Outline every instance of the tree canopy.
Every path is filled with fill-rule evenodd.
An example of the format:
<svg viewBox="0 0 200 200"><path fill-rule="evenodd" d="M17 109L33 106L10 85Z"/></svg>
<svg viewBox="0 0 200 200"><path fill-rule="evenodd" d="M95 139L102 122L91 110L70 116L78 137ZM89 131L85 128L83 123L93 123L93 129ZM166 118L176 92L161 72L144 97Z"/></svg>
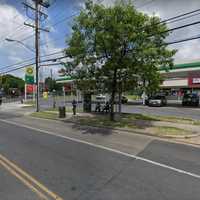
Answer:
<svg viewBox="0 0 200 200"><path fill-rule="evenodd" d="M2 85L1 86L3 89L5 93L5 94L9 94L9 89L13 88L18 89L19 94L20 93L22 92L23 94L24 90L24 86L25 84L24 80L18 77L16 77L12 75L11 75L7 74L9 75L4 75L0 77L2 79L1 81Z"/></svg>
<svg viewBox="0 0 200 200"><path fill-rule="evenodd" d="M145 90L149 91L154 90L159 86L161 79L158 70L158 66L166 66L166 68L172 65L173 61L173 56L176 51L167 49L167 45L165 43L165 39L169 34L166 24L160 22L160 18L153 16L149 16L136 10L134 6L131 2L125 3L121 1L116 2L113 6L107 7L101 4L95 4L93 1L89 0L85 2L85 8L81 11L79 16L75 18L72 29L73 31L72 36L68 42L68 48L66 48L66 53L71 59L74 67L73 70L78 85L82 90L87 91L103 90L109 93L111 97L111 118L114 118L113 106L116 93L119 93L135 87L142 82Z"/></svg>

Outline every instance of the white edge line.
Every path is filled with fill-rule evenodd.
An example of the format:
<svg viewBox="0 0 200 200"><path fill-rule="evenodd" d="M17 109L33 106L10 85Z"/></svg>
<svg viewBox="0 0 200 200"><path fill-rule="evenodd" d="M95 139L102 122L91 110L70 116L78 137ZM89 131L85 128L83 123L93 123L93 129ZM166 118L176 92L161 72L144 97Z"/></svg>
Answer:
<svg viewBox="0 0 200 200"><path fill-rule="evenodd" d="M55 134L52 132L36 128L26 125L22 124L18 124L18 123L6 120L0 119L0 121L9 124L14 125L20 127L25 128L50 135L62 138L75 142L85 144L93 147L98 148L112 152L122 155L127 157L132 158L157 166L168 169L172 171L173 171L190 176L195 178L200 179L200 175L193 173L180 169L164 164L154 161L138 156L120 151L112 148L106 147L105 146L92 143L82 140L66 136L61 135L59 134Z"/></svg>

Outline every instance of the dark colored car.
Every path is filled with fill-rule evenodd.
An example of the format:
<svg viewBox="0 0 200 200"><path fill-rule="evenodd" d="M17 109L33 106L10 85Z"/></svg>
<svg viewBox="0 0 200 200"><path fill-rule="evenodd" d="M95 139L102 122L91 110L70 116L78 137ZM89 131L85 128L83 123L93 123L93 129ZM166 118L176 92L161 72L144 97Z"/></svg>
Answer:
<svg viewBox="0 0 200 200"><path fill-rule="evenodd" d="M148 106L166 106L167 105L167 101L165 96L161 95L154 95L156 96L149 97L147 101L146 102Z"/></svg>
<svg viewBox="0 0 200 200"><path fill-rule="evenodd" d="M184 94L182 101L182 106L199 106L199 96L196 94Z"/></svg>

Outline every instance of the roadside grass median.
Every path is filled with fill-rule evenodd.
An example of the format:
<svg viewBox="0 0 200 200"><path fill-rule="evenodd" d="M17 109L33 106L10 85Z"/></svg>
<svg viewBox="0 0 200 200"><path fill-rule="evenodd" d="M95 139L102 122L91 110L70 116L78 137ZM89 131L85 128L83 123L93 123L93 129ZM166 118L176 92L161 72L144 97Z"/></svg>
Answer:
<svg viewBox="0 0 200 200"><path fill-rule="evenodd" d="M56 120L58 117L56 113L50 112L42 111L40 112L35 112L30 115L33 117L34 117L46 119L52 119Z"/></svg>
<svg viewBox="0 0 200 200"><path fill-rule="evenodd" d="M180 127L176 127L177 118L169 118L154 116L149 116L141 114L126 114L116 115L116 121L110 121L110 117L108 114L84 113L81 108L79 113L75 116L72 115L72 111L69 107L66 111L66 119L62 119L63 122L69 122L78 123L79 125L83 125L96 127L105 128L118 129L123 131L136 132L162 137L173 136L171 137L181 136L185 137L196 134L196 133L191 130L186 130ZM32 113L31 116L39 118L58 120L61 120L58 118L59 112L58 114L58 109L48 109L50 110L43 111L36 113ZM169 125L165 126L166 125L157 125L153 122L174 122ZM190 120L186 119L180 119L185 125L184 121L191 122Z"/></svg>

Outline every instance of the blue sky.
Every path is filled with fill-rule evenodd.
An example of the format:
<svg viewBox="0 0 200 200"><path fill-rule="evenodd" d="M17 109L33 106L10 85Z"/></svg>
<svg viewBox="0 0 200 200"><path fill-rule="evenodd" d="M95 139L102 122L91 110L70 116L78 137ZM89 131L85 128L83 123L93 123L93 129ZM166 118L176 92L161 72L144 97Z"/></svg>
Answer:
<svg viewBox="0 0 200 200"><path fill-rule="evenodd" d="M0 68L29 59L34 57L34 53L25 48L21 45L17 43L9 42L5 41L5 38L9 38L21 41L34 50L34 30L31 28L22 25L25 22L34 24L30 17L33 17L33 14L29 9L28 14L22 4L23 1L7 0L2 0L0 3L0 12L4 19L0 20L0 25L5 28L2 29L4 30L0 30ZM71 32L71 26L73 18L72 15L79 13L80 9L80 1L60 0L52 0L51 5L48 9L44 9L44 12L48 14L48 19L41 21L41 27L50 29L50 33L41 32L41 37L40 41L41 47L40 53L43 55L49 54L60 51L66 47L66 40L69 36ZM14 73L19 75L23 74L24 70L19 70ZM46 73L51 69L44 69L43 72ZM30 38L25 40L24 39L30 36Z"/></svg>
<svg viewBox="0 0 200 200"><path fill-rule="evenodd" d="M0 0L0 42L0 69L6 66L29 59L34 57L34 53L28 50L21 45L16 43L10 43L5 41L6 37L22 41L31 48L34 48L34 36L31 37L34 33L33 29L23 26L24 21L32 24L32 20L28 18L27 13L22 4L23 0ZM84 0L51 0L51 6L44 11L49 15L48 19L41 23L42 27L50 28L50 33L42 32L41 35L41 55L57 52L66 47L65 41L69 36L71 32L72 18L68 18L78 12L83 4ZM134 0L137 9L150 15L155 14L164 19L200 8L200 1L198 0ZM193 41L170 46L169 48L176 48L180 50L175 57L175 63L188 62L192 60L200 60L200 40ZM186 29L174 32L166 41L172 41L200 34L200 24ZM200 20L200 15L177 23L169 24L169 28ZM115 0L105 0L102 2L106 5L111 5ZM14 73L22 77L24 73L22 69ZM48 75L50 68L44 68L42 72L43 73ZM24 39L30 36L30 38L25 40ZM32 2L31 0L27 0L27 2ZM30 11L28 15L31 16ZM54 67L56 73L56 68Z"/></svg>

